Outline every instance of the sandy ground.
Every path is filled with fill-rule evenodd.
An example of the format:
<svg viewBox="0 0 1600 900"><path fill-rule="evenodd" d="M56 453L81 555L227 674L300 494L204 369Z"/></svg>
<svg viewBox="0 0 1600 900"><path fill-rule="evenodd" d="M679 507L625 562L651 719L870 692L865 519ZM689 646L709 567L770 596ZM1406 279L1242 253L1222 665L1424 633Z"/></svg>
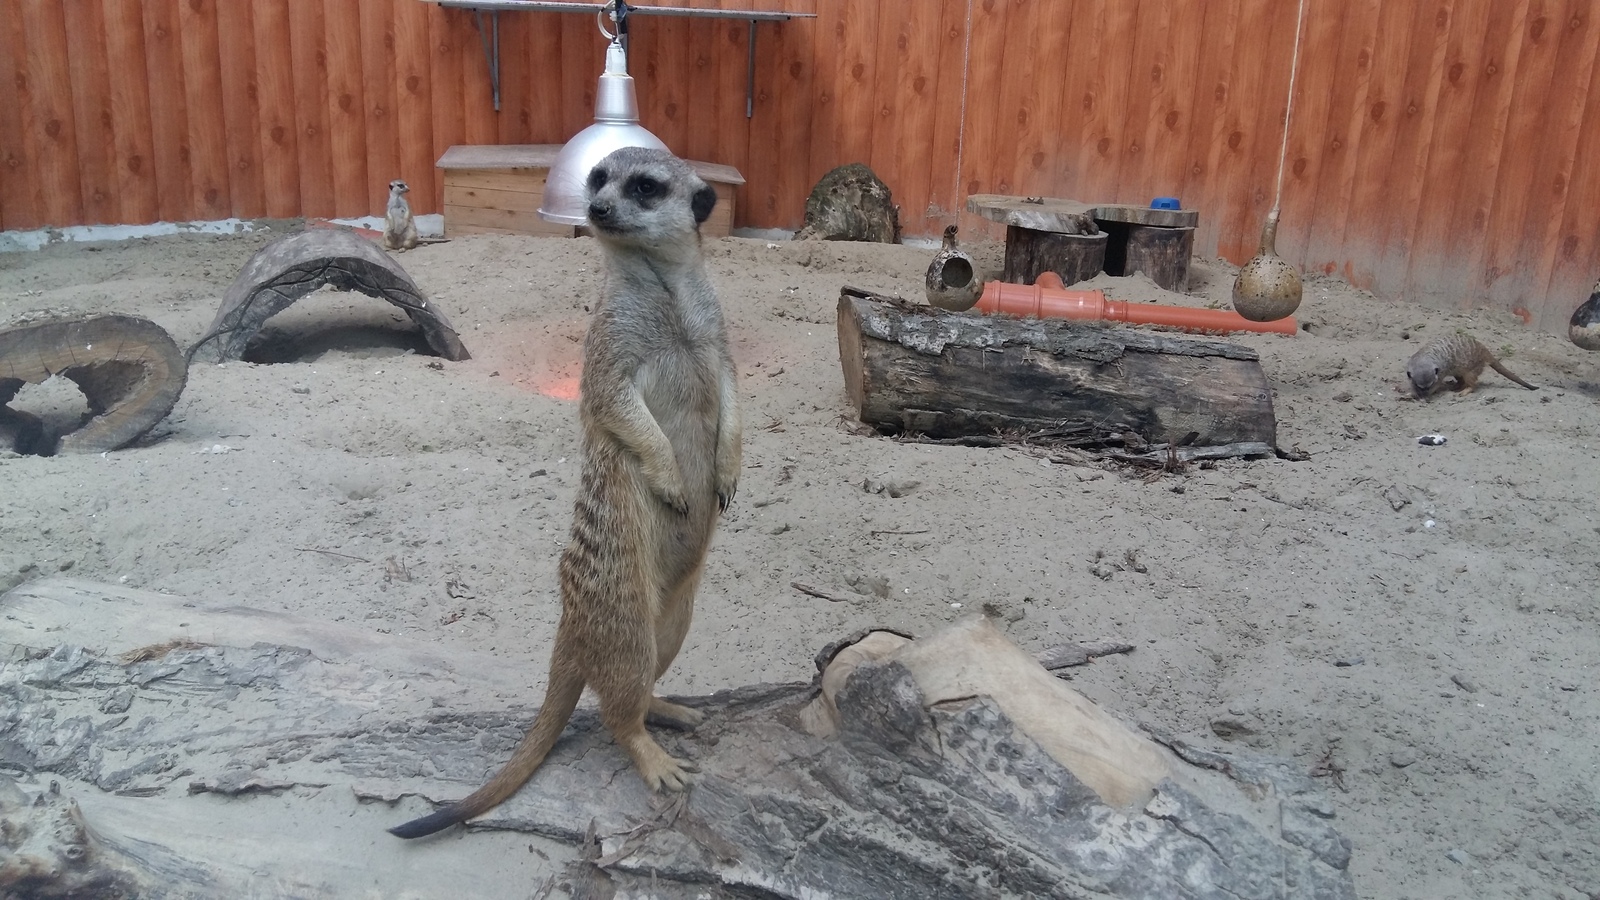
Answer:
<svg viewBox="0 0 1600 900"><path fill-rule="evenodd" d="M1023 451L926 446L855 434L838 362L833 313L841 284L919 297L926 249L729 239L707 242L709 265L727 311L747 409L746 472L709 562L694 628L663 690L696 693L751 682L807 679L821 643L878 622L924 634L972 609L989 609L1028 650L1071 638L1124 638L1139 649L1080 670L1074 685L1123 718L1291 758L1327 777L1364 897L1600 897L1600 509L1600 359L1511 320L1384 303L1333 280L1308 281L1299 337L1249 336L1274 387L1281 447L1308 451L1309 461L1230 462L1157 478L1115 468L1055 465ZM100 457L0 459L0 587L58 571L129 586L241 602L482 651L542 672L558 613L555 566L566 536L578 471L575 393L587 312L598 291L597 251L590 241L476 235L410 251L399 260L456 325L474 359L439 365L390 306L360 295L317 293L279 316L257 362L195 367L175 412L138 446ZM0 316L43 307L144 314L188 346L206 330L226 286L271 232L231 237L178 236L0 254ZM1418 340L1467 328L1543 390L1532 394L1489 371L1476 394L1414 403L1395 391ZM1197 261L1190 296L1167 295L1143 279L1096 279L1114 298L1225 305L1234 272L1224 263ZM844 591L864 577L886 581L888 595L835 604L794 591L793 579ZM50 384L25 390L14 405L50 415L76 414L76 392ZM882 476L921 482L902 498L863 491L863 480ZM998 248L984 244L975 253L997 268ZM1431 431L1449 437L1444 447L1418 446Z"/></svg>

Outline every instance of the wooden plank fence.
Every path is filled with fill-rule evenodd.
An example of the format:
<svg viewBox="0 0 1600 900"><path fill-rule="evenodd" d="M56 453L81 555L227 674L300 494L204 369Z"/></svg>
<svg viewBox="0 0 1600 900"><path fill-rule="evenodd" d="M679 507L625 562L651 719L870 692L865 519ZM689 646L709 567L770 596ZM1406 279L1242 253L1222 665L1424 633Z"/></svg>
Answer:
<svg viewBox="0 0 1600 900"><path fill-rule="evenodd" d="M935 236L948 222L995 236L993 227L962 212L968 193L1036 194L1135 204L1171 194L1202 213L1195 252L1242 261L1251 255L1276 185L1298 13L1296 0L690 0L693 6L810 12L818 18L758 26L754 117L744 117L747 25L731 20L635 18L630 68L638 79L643 122L682 155L735 166L746 175L738 226L797 228L808 188L833 165L867 161L893 188L908 236ZM495 112L474 14L418 0L0 0L0 74L12 87L0 108L0 229L241 217L351 216L381 213L388 180L404 177L420 212L443 208L434 162L451 144L561 142L589 122L604 47L590 16L515 12L500 15L502 110ZM1309 270L1333 273L1391 298L1519 311L1540 328L1558 329L1600 273L1600 7L1591 0L1308 0L1287 149L1279 252Z"/></svg>

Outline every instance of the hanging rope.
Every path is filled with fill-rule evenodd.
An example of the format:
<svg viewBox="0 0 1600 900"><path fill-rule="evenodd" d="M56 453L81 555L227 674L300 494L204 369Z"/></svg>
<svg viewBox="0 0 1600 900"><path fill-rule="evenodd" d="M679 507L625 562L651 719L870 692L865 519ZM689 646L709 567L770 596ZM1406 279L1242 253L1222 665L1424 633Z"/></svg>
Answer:
<svg viewBox="0 0 1600 900"><path fill-rule="evenodd" d="M1296 37L1293 50L1285 119L1277 176L1277 182L1273 207L1269 216L1275 221L1279 216L1283 183L1283 179L1294 99L1294 93L1303 35L1302 31L1305 6L1305 0L1299 0L1296 25Z"/></svg>

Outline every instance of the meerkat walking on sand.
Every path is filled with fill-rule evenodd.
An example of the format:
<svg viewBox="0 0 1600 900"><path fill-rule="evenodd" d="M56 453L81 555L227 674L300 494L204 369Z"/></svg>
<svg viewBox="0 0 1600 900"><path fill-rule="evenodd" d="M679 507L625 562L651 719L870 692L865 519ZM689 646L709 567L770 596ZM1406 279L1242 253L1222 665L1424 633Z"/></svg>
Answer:
<svg viewBox="0 0 1600 900"><path fill-rule="evenodd" d="M1529 390L1539 389L1514 374L1487 348L1473 337L1463 333L1454 333L1436 339L1416 352L1407 362L1407 375L1416 398L1425 398L1436 392L1446 378L1453 378L1461 395L1469 394L1474 390L1485 366L1491 367L1502 375Z"/></svg>
<svg viewBox="0 0 1600 900"><path fill-rule="evenodd" d="M537 769L565 727L586 684L598 695L601 719L651 789L684 789L691 769L665 752L643 727L647 715L687 729L699 723L702 713L654 697L653 686L675 658L689 629L695 594L718 515L728 507L736 491L742 452L736 381L722 311L704 267L699 229L716 203L716 194L687 164L665 151L626 147L605 157L588 177L589 222L605 256L605 286L586 338L580 400L584 461L570 538L559 564L562 612L552 652L545 703L510 761L483 787L463 800L390 831L406 839L429 834L487 811L518 790Z"/></svg>
<svg viewBox="0 0 1600 900"><path fill-rule="evenodd" d="M390 194L386 212L383 243L385 248L392 251L414 249L419 243L419 238L410 206L404 195L409 192L409 188L403 180L390 181Z"/></svg>

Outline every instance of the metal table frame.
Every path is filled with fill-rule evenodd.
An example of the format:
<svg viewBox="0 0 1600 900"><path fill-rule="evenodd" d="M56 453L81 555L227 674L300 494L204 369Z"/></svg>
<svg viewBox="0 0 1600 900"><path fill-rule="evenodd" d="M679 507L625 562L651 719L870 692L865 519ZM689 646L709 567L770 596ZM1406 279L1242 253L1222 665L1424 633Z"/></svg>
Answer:
<svg viewBox="0 0 1600 900"><path fill-rule="evenodd" d="M579 0L427 0L443 7L473 10L488 67L494 110L500 111L500 65L498 15L503 11L553 12L598 14L605 11L609 4L586 2ZM668 6L635 6L628 3L624 17L653 15L743 20L748 22L747 81L746 118L754 116L756 26L758 22L776 22L799 18L815 18L817 14L796 12L710 9ZM485 29L483 15L489 12L489 29ZM627 37L625 26L622 35L625 50Z"/></svg>

